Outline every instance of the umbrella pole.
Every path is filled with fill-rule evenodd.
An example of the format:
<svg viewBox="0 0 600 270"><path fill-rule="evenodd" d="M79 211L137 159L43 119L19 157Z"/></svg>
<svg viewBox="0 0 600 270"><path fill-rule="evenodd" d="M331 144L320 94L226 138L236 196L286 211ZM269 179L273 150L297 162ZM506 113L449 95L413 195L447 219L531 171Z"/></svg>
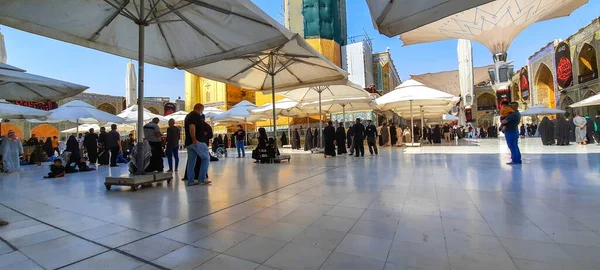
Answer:
<svg viewBox="0 0 600 270"><path fill-rule="evenodd" d="M76 134L79 134L79 119L77 119L76 122L77 127L76 128Z"/></svg>
<svg viewBox="0 0 600 270"><path fill-rule="evenodd" d="M410 105L410 111L411 121L411 125L409 129L410 130L412 135L411 138L411 144L414 144L414 135L415 137L414 130L414 120L412 106L412 101L413 100L409 101Z"/></svg>
<svg viewBox="0 0 600 270"><path fill-rule="evenodd" d="M244 118L245 130L246 132L245 133L246 137L244 142L243 145L245 146L248 140L248 135L247 122L247 118Z"/></svg>
<svg viewBox="0 0 600 270"><path fill-rule="evenodd" d="M420 131L422 131L425 125L424 121L424 117L423 106L420 106L421 114L421 126ZM423 134L421 134L420 139L419 141L422 142L423 138Z"/></svg>
<svg viewBox="0 0 600 270"><path fill-rule="evenodd" d="M273 109L272 107L273 123L273 137L275 144L276 145L277 145L276 130L276 113L275 94L275 77L274 79L275 74L271 74L272 92L272 103Z"/></svg>
<svg viewBox="0 0 600 270"><path fill-rule="evenodd" d="M343 126L345 130L346 127L346 119L345 106L347 105L343 104L342 103L343 115Z"/></svg>
<svg viewBox="0 0 600 270"><path fill-rule="evenodd" d="M323 137L322 120L322 114L321 99L321 95L322 91L319 90L319 119L320 117L319 126L319 137L320 135L319 147L322 148L323 142Z"/></svg>
<svg viewBox="0 0 600 270"><path fill-rule="evenodd" d="M290 140L291 138L291 133L290 122L289 118L290 119L289 115L287 118L288 126L288 141L291 142Z"/></svg>
<svg viewBox="0 0 600 270"><path fill-rule="evenodd" d="M138 98L137 103L138 107L138 111L137 130L141 129L143 125L143 113L144 83L144 70L145 30L145 26L140 22L138 25L138 47L139 45L138 52ZM140 18L144 18L144 13L145 9L144 5L145 1L139 1L140 8L139 9L140 14ZM143 140L141 132L137 132L137 140L140 144Z"/></svg>

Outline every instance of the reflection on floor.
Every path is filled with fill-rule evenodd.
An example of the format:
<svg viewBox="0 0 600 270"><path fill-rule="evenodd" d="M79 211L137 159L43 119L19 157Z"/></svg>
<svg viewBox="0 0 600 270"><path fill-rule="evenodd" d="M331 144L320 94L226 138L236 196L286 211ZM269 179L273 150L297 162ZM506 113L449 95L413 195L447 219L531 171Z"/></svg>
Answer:
<svg viewBox="0 0 600 270"><path fill-rule="evenodd" d="M515 167L507 167L508 153L502 140L482 140L475 142L480 146L430 146L401 149L384 148L377 157L354 158L345 156L325 159L320 155L294 154L290 164L258 165L247 159L230 158L211 163L210 174L213 185L186 187L181 180L132 192L126 187L105 191L103 176L125 172L127 168L101 168L94 172L69 175L62 179L43 180L46 169L42 167L25 167L22 173L0 176L0 216L11 224L0 228L0 269L174 269L531 269L598 269L600 259L600 146L542 147L537 139L526 139L522 144L525 164Z"/></svg>

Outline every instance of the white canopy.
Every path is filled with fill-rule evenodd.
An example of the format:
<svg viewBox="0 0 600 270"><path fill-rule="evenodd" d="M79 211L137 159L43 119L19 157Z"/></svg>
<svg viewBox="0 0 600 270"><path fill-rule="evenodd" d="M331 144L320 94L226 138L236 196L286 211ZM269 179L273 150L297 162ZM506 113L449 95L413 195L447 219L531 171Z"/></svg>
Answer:
<svg viewBox="0 0 600 270"><path fill-rule="evenodd" d="M225 111L222 110L214 107L205 107L203 112L205 116L208 120L212 120L215 116L219 115L225 112Z"/></svg>
<svg viewBox="0 0 600 270"><path fill-rule="evenodd" d="M484 4L494 0L432 0L426 1L404 0L367 0L374 26L382 34L392 37L436 21L453 14Z"/></svg>
<svg viewBox="0 0 600 270"><path fill-rule="evenodd" d="M101 126L97 124L82 124L77 127L60 131L62 133L78 133L81 131L87 131L92 128L97 132L100 130ZM119 133L124 134L129 133L135 130L135 127L131 125L123 124L117 124L117 131L119 131ZM110 126L116 123L105 123L107 124L102 125L108 129L109 129Z"/></svg>
<svg viewBox="0 0 600 270"><path fill-rule="evenodd" d="M458 121L459 119L459 117L449 114L444 114L443 116L442 114L442 119L446 121Z"/></svg>
<svg viewBox="0 0 600 270"><path fill-rule="evenodd" d="M306 87L280 92L279 94L302 103L318 102L320 100L324 100L348 98L366 98L370 96L370 94L358 85L357 85L348 81L342 85L317 86L315 87Z"/></svg>
<svg viewBox="0 0 600 270"><path fill-rule="evenodd" d="M319 113L314 110L304 110L301 107L299 102L288 98L284 98L284 99L277 101L275 105L276 114L280 116L295 117L306 116L310 114L314 114ZM272 103L268 103L255 109L251 111L252 114L263 115L267 115L271 113L274 109Z"/></svg>
<svg viewBox="0 0 600 270"><path fill-rule="evenodd" d="M451 108L452 104L458 102L459 98L447 93L424 86L423 84L411 79L404 82L392 91L375 100L376 104L383 110L393 110L400 113L408 112L411 119L411 126L414 126L414 117L415 113L421 114L422 122L425 113L437 113L444 114ZM411 145L414 144L414 138L413 136L412 141ZM424 110L430 110L427 112Z"/></svg>
<svg viewBox="0 0 600 270"><path fill-rule="evenodd" d="M134 105L124 110L119 114L116 116L123 118L123 123L130 124L134 124L138 122L138 105ZM145 123L149 122L154 118L159 118L161 124L167 124L168 122L168 118L155 114L151 112L147 109L143 107L143 120L141 120Z"/></svg>
<svg viewBox="0 0 600 270"><path fill-rule="evenodd" d="M232 57L214 63L187 69L190 72L200 76L241 87L247 90L262 91L266 93L277 92L302 87L344 83L347 78L347 73L341 69L310 46L306 41L296 34L284 44L280 44L266 49L261 52L244 55L237 57Z"/></svg>
<svg viewBox="0 0 600 270"><path fill-rule="evenodd" d="M94 106L79 100L73 100L51 111L46 121L42 121L30 120L30 122L45 122L49 123L70 122L80 124L86 124L105 123L110 122L119 123L123 123L123 118L114 115L95 108Z"/></svg>
<svg viewBox="0 0 600 270"><path fill-rule="evenodd" d="M233 124L238 123L245 123L259 121L264 119L264 116L252 115L251 111L258 108L256 105L248 101L245 100L235 105L230 109L212 118L212 121L220 124L231 123Z"/></svg>
<svg viewBox="0 0 600 270"><path fill-rule="evenodd" d="M0 0L0 24L21 30L131 59L138 60L138 106L143 107L144 98L144 62L166 67L184 69L225 59L262 51L287 42L294 35L270 17L249 0L221 0L217 1L193 0L184 1L176 0L97 1L93 0L77 1L51 0ZM140 110L138 129L142 126L142 111ZM142 136L139 132L137 141L142 141Z"/></svg>
<svg viewBox="0 0 600 270"><path fill-rule="evenodd" d="M16 105L1 99L0 100L0 119L21 119L40 118L47 117L50 113L49 111L45 111L23 106Z"/></svg>
<svg viewBox="0 0 600 270"><path fill-rule="evenodd" d="M339 98L324 100L321 103L321 107L323 112L328 113L336 113L348 111L371 110L377 107L372 97L363 97L361 98ZM318 110L319 106L319 101L307 103L302 104L302 109L313 109Z"/></svg>
<svg viewBox="0 0 600 270"><path fill-rule="evenodd" d="M375 100L376 104L383 110L395 109L410 107L410 105L418 107L419 106L448 106L453 100L457 100L457 97L441 91L427 87L421 83L411 79L404 82L392 91Z"/></svg>
<svg viewBox="0 0 600 270"><path fill-rule="evenodd" d="M139 59L138 26L136 19L144 22L143 26L146 44L143 53L145 62L169 68L185 66L189 67L189 63L218 55L224 55L228 57L255 52L270 47L272 41L292 37L289 32L249 0L189 1L172 0L156 1L145 0L127 1L110 1L18 0L0 0L0 24L24 31L75 44L131 59Z"/></svg>
<svg viewBox="0 0 600 270"><path fill-rule="evenodd" d="M173 119L174 119L175 122L183 122L188 114L189 114L189 112L181 111L177 111L177 112L170 114L164 117L168 120Z"/></svg>
<svg viewBox="0 0 600 270"><path fill-rule="evenodd" d="M538 22L566 16L582 5L588 2L588 0L565 0L561 1L551 0L544 0L528 1L519 0L515 1L492 1L486 4L443 18L437 18L428 24L404 33L400 37L404 45L408 45L452 39L466 39L479 42L485 46L493 53L505 53L516 36L532 24ZM446 3L454 4L459 1L451 1Z"/></svg>
<svg viewBox="0 0 600 270"><path fill-rule="evenodd" d="M73 96L85 91L88 87L71 83L35 75L27 73L23 70L13 66L2 63L0 63L0 99L11 100L34 101L55 101Z"/></svg>
<svg viewBox="0 0 600 270"><path fill-rule="evenodd" d="M564 110L548 108L541 105L534 105L529 108L519 113L523 116L540 115L561 114L565 113L565 111Z"/></svg>
<svg viewBox="0 0 600 270"><path fill-rule="evenodd" d="M596 106L600 106L600 94L598 94L583 100L570 105L568 106L574 108L579 107Z"/></svg>

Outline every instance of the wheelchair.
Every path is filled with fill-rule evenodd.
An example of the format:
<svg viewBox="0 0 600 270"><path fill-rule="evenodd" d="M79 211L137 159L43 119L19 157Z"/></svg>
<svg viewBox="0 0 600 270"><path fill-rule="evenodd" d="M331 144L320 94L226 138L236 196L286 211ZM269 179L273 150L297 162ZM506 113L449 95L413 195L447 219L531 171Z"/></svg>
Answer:
<svg viewBox="0 0 600 270"><path fill-rule="evenodd" d="M228 155L227 150L224 144L219 144L219 145L215 153L212 153L218 158L226 158Z"/></svg>

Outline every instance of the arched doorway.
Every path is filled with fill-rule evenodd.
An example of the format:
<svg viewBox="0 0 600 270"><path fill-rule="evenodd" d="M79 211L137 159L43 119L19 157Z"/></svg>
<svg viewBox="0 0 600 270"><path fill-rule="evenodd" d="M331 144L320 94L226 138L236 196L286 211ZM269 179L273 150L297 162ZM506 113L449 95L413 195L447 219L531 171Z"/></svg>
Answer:
<svg viewBox="0 0 600 270"><path fill-rule="evenodd" d="M536 104L537 104L551 108L556 108L556 105L554 89L554 80L553 75L551 71L545 64L541 64L536 74L534 83L536 92L537 92L536 99Z"/></svg>
<svg viewBox="0 0 600 270"><path fill-rule="evenodd" d="M10 130L13 130L18 138L23 139L22 136L22 132L20 128L14 124L10 123L3 123L5 122L1 123L1 135L7 135Z"/></svg>
<svg viewBox="0 0 600 270"><path fill-rule="evenodd" d="M485 93L477 97L477 109L480 110L493 110L497 108L496 105L496 97L493 95L489 93Z"/></svg>
<svg viewBox="0 0 600 270"><path fill-rule="evenodd" d="M560 109L564 110L572 114L572 110L569 106L574 103L573 99L570 98L572 97L566 96L565 96L560 104Z"/></svg>
<svg viewBox="0 0 600 270"><path fill-rule="evenodd" d="M35 134L38 138L43 138L54 137L54 136L58 137L59 135L59 130L53 126L46 124L41 124L31 130L31 134Z"/></svg>
<svg viewBox="0 0 600 270"><path fill-rule="evenodd" d="M590 80L598 77L598 69L596 57L596 51L594 47L586 43L582 47L580 51L578 60L580 83L586 82Z"/></svg>
<svg viewBox="0 0 600 270"><path fill-rule="evenodd" d="M107 103L103 103L99 105L98 104L97 109L98 109L105 112L116 115L117 113L116 107L111 104Z"/></svg>

